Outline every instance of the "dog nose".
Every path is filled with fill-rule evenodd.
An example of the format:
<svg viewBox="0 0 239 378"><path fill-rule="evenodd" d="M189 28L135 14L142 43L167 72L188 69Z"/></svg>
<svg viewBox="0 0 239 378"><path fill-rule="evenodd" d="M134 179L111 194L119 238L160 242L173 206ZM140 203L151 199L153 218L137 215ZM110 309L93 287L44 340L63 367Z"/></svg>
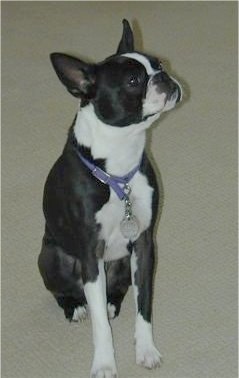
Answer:
<svg viewBox="0 0 239 378"><path fill-rule="evenodd" d="M175 91L177 95L176 102L177 103L181 101L183 96L183 92L181 87L179 83L178 84L177 80L173 79L174 87L174 91Z"/></svg>
<svg viewBox="0 0 239 378"><path fill-rule="evenodd" d="M182 98L182 93L181 89L179 85L177 85L177 90L178 94L177 98L176 103L180 102Z"/></svg>
<svg viewBox="0 0 239 378"><path fill-rule="evenodd" d="M180 87L176 82L172 81L171 89L169 93L168 94L168 98L175 101L177 103L181 101L182 97L182 92Z"/></svg>

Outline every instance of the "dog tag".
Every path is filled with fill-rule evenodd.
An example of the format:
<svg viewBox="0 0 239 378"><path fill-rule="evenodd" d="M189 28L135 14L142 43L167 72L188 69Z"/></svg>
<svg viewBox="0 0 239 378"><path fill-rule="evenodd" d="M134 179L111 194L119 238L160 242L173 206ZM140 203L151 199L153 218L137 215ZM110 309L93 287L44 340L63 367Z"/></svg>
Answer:
<svg viewBox="0 0 239 378"><path fill-rule="evenodd" d="M139 224L137 218L133 215L129 217L125 217L121 222L120 225L120 229L122 234L124 238L131 240L135 239L138 235L139 229Z"/></svg>
<svg viewBox="0 0 239 378"><path fill-rule="evenodd" d="M124 238L131 240L136 239L138 235L139 231L139 223L137 219L132 213L132 205L129 196L130 192L131 194L131 189L128 184L126 185L124 189L125 189L125 215L123 219L120 224L120 229L122 234Z"/></svg>

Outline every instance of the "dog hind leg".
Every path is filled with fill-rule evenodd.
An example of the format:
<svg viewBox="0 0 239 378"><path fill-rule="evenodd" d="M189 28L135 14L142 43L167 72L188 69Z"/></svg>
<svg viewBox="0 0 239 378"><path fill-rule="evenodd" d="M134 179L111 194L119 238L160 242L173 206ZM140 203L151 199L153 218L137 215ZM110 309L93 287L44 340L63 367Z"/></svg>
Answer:
<svg viewBox="0 0 239 378"><path fill-rule="evenodd" d="M61 248L51 244L46 244L43 240L43 244L41 252L39 256L38 263L39 269L47 289L52 292L58 304L64 311L66 319L70 321L76 321L85 319L87 315L86 306L86 299L84 293L81 277L81 266L80 261L64 252Z"/></svg>
<svg viewBox="0 0 239 378"><path fill-rule="evenodd" d="M76 298L69 296L64 296L56 294L54 294L54 296L58 304L61 308L63 308L66 319L68 319L71 323L71 321L75 322L82 321L86 319L88 315L87 316L86 300L82 291L82 296L80 296L80 292L78 298Z"/></svg>
<svg viewBox="0 0 239 378"><path fill-rule="evenodd" d="M107 288L107 299L108 315L110 319L112 319L119 315L121 304L124 298L131 283L131 282L130 256L125 257L118 260L110 261L105 263L106 276Z"/></svg>

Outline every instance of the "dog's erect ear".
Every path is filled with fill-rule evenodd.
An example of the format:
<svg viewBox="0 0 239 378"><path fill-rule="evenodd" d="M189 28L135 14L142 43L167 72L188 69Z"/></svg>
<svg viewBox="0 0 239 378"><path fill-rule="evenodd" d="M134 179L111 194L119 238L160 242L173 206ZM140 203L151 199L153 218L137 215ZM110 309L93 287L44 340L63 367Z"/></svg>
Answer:
<svg viewBox="0 0 239 378"><path fill-rule="evenodd" d="M123 19L123 32L122 37L118 46L117 53L117 54L121 54L131 52L134 50L134 40L133 33L130 26L128 21L125 19Z"/></svg>
<svg viewBox="0 0 239 378"><path fill-rule="evenodd" d="M93 89L95 81L94 66L86 63L80 60L65 54L59 53L50 53L50 58L57 75L61 81L67 88L67 89L73 96L88 99L92 97L94 91Z"/></svg>

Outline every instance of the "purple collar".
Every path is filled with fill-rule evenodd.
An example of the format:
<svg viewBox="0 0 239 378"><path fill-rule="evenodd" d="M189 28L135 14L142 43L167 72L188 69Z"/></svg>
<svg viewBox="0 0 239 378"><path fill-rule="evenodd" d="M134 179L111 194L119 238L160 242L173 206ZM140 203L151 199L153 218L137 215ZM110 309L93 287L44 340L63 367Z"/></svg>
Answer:
<svg viewBox="0 0 239 378"><path fill-rule="evenodd" d="M89 169L94 177L95 177L101 182L110 186L115 192L119 198L121 200L125 199L126 195L124 188L121 187L120 184L123 184L124 186L129 183L129 182L137 172L139 169L141 164L142 158L141 159L138 165L125 175L123 176L117 176L111 175L107 173L97 166L88 160L77 150L77 153L81 160Z"/></svg>

